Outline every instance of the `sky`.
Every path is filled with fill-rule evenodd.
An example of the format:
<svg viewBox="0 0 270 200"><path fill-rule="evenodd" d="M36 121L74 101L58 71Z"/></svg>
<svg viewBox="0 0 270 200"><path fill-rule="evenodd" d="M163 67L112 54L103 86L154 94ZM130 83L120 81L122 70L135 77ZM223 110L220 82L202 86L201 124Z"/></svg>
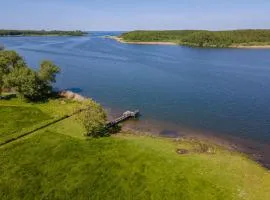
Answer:
<svg viewBox="0 0 270 200"><path fill-rule="evenodd" d="M68 30L101 31L116 31L139 30L152 29L150 30L181 29L202 29L215 30L256 28L257 29L270 29L270 0L168 0L79 0L0 0L0 29L25 29Z"/></svg>

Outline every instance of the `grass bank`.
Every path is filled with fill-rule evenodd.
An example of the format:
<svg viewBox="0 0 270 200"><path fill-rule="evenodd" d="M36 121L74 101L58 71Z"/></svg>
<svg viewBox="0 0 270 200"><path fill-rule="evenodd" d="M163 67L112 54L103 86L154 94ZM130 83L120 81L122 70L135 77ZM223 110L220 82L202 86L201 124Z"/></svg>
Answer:
<svg viewBox="0 0 270 200"><path fill-rule="evenodd" d="M231 152L214 145L195 140L179 139L178 140L139 135L135 135L129 132L122 133L109 137L94 139L87 139L82 136L83 130L81 126L75 119L71 117L9 144L0 147L0 199L109 199L198 199L255 199L270 199L270 173L265 169L243 155L235 152ZM5 108L5 115L10 120L16 121L24 115L25 120L20 126L31 127L37 115L42 111L41 120L57 115L72 109L74 102L50 102L43 104L29 104L16 99L11 100L0 100L0 108ZM7 129L17 131L11 123L8 127L0 125L0 132ZM10 109L5 106L12 107L22 107L23 114L19 109ZM4 114L1 109L0 114Z"/></svg>

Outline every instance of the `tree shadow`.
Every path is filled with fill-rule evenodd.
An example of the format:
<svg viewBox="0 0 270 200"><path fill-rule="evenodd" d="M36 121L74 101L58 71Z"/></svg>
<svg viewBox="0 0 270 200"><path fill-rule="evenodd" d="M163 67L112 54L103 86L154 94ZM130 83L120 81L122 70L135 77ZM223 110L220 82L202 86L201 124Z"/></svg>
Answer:
<svg viewBox="0 0 270 200"><path fill-rule="evenodd" d="M17 97L17 95L15 94L9 94L5 95L1 95L0 97L0 100L10 100Z"/></svg>
<svg viewBox="0 0 270 200"><path fill-rule="evenodd" d="M107 131L109 135L117 134L118 133L122 130L122 126L118 125L115 125L109 128L107 128Z"/></svg>

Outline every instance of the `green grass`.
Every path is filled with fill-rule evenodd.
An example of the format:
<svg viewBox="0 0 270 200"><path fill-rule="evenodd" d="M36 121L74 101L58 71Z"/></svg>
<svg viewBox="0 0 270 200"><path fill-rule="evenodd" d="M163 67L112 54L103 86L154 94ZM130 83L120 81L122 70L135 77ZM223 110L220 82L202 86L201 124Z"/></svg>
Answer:
<svg viewBox="0 0 270 200"><path fill-rule="evenodd" d="M10 100L0 100L0 107L3 106L15 106L31 108L37 108L41 110L43 112L47 114L48 114L54 118L57 118L67 114L70 114L74 112L74 108L79 105L81 104L79 103L74 101L63 99L52 99L47 102L43 103L32 103L26 102L18 98L14 98Z"/></svg>
<svg viewBox="0 0 270 200"><path fill-rule="evenodd" d="M253 161L238 153L230 152L212 144L201 141L183 139L177 140L146 136L140 136L127 133L123 133L110 137L95 139L86 139L82 137L83 129L72 117L6 145L0 147L0 200L21 199L117 199L136 199L140 200L147 199L162 200L167 199L172 200L177 199L204 199L208 200L215 199L220 200L224 199L265 200L270 198L270 173ZM190 154L180 155L175 152L179 148L189 149ZM31 105L38 108L45 113L47 109L45 105ZM9 104L28 106L13 99ZM63 103L64 107L69 105Z"/></svg>
<svg viewBox="0 0 270 200"><path fill-rule="evenodd" d="M41 122L42 121L50 119L49 115L44 113L39 109L33 107L29 107L11 106L0 106L0 117L1 119L0 124L0 128L1 132L0 133L0 137L7 134L11 134L17 131L21 131L22 129Z"/></svg>
<svg viewBox="0 0 270 200"><path fill-rule="evenodd" d="M0 199L130 199L250 199L268 199L269 195L270 179L268 172L251 161L236 154L220 151L213 155L199 154L179 155L175 153L177 144L169 140L157 138L122 135L115 137L96 139L82 140L47 130L40 131L32 136L19 141L0 149L0 158L1 162L0 171L1 175L0 182Z"/></svg>
<svg viewBox="0 0 270 200"><path fill-rule="evenodd" d="M0 143L10 139L10 138L19 136L23 134L28 131L35 129L39 127L62 117L73 112L78 103L64 100L62 99L51 100L46 103L35 103L37 104L28 103L18 98L10 100L0 100Z"/></svg>

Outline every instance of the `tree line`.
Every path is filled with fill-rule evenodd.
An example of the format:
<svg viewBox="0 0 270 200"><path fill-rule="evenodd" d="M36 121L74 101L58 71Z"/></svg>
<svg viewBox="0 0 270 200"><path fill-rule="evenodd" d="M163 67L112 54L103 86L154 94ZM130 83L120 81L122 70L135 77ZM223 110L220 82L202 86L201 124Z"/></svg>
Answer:
<svg viewBox="0 0 270 200"><path fill-rule="evenodd" d="M0 30L0 36L29 36L33 35L38 36L55 35L62 36L82 36L88 33L79 30L71 31L64 31L54 30L50 31L42 30Z"/></svg>
<svg viewBox="0 0 270 200"><path fill-rule="evenodd" d="M132 41L137 42L135 41L142 42L159 41L163 42L172 41L178 41L182 39L184 37L196 32L198 32L198 30L181 30L163 31L145 31L141 30L143 31L133 31L125 33L123 33L120 37L127 41Z"/></svg>
<svg viewBox="0 0 270 200"><path fill-rule="evenodd" d="M151 41L170 41L178 43L182 45L194 46L203 47L229 47L235 45L270 45L270 30L262 29L255 30L242 30L220 31L194 30L165 31L134 31L122 34L121 36L124 40L131 41L139 41L137 42L144 41L144 42Z"/></svg>

